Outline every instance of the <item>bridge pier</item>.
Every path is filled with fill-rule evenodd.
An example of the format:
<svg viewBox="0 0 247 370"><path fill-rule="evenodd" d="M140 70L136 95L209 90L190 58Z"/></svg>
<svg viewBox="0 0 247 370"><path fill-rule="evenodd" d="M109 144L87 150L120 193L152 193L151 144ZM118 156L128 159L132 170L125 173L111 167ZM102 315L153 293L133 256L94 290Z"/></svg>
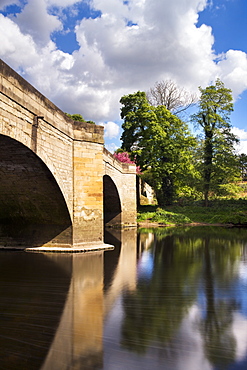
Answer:
<svg viewBox="0 0 247 370"><path fill-rule="evenodd" d="M103 241L103 154L103 146L104 142L103 135L103 127L91 124L75 122L74 136L73 173L73 198L74 202L73 209L73 246L83 242L96 242Z"/></svg>

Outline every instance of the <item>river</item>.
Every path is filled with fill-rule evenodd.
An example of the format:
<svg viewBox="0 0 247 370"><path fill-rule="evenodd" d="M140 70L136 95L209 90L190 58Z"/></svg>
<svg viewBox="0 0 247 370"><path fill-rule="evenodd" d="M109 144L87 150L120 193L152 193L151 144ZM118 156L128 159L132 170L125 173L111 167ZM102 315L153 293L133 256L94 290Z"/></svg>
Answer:
<svg viewBox="0 0 247 370"><path fill-rule="evenodd" d="M106 243L114 244L114 250L102 252L69 254L45 253L35 253L19 251L0 251L0 369L83 370L136 370L214 370L218 369L235 370L247 370L247 229L241 228L206 227L173 228L109 230L105 232Z"/></svg>

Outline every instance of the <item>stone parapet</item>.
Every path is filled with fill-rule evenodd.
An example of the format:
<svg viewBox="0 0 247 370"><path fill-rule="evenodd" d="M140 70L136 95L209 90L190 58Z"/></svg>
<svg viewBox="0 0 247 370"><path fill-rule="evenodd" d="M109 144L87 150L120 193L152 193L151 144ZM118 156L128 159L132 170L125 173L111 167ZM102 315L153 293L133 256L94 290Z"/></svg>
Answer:
<svg viewBox="0 0 247 370"><path fill-rule="evenodd" d="M119 214L116 214L116 207L112 206L114 209L115 216L111 220L107 222L107 226L137 226L136 219L137 206L136 189L136 166L133 164L122 163L117 159L108 151L104 149L103 157L104 163L104 175L110 177L115 185L119 196L120 206L119 210ZM112 202L114 202L114 198L112 198Z"/></svg>
<svg viewBox="0 0 247 370"><path fill-rule="evenodd" d="M104 157L104 161L108 166L113 168L122 173L136 174L136 165L132 164L125 163L121 162L116 158L105 148L103 153Z"/></svg>

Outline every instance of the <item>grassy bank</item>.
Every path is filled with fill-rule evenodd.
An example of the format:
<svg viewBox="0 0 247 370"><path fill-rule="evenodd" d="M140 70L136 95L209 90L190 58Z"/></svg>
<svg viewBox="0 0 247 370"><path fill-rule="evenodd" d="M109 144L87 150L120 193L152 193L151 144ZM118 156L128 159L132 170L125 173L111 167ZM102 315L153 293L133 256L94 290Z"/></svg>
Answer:
<svg viewBox="0 0 247 370"><path fill-rule="evenodd" d="M218 200L212 201L208 207L204 207L201 202L191 202L190 204L182 206L176 205L163 208L156 206L139 206L137 222L139 223L147 222L168 225L179 225L196 223L219 224L228 224L246 226L247 228L247 199L229 200Z"/></svg>

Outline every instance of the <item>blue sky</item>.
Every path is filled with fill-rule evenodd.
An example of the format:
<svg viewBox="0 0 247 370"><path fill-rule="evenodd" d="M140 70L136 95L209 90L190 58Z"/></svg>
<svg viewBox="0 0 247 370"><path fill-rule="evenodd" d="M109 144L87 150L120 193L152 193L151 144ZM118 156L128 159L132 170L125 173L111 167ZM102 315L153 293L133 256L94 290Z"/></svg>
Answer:
<svg viewBox="0 0 247 370"><path fill-rule="evenodd" d="M193 93L198 92L198 86L206 87L218 77L232 90L235 101L235 108L232 118L233 131L242 140L238 151L247 153L247 124L246 120L247 88L247 0L162 0L37 0L0 0L0 57L64 111L71 113L80 113L88 120L104 125L106 147L112 151L121 145L120 138L121 133L120 106L119 101L122 96L139 90L146 91L158 81L171 79L178 85Z"/></svg>

